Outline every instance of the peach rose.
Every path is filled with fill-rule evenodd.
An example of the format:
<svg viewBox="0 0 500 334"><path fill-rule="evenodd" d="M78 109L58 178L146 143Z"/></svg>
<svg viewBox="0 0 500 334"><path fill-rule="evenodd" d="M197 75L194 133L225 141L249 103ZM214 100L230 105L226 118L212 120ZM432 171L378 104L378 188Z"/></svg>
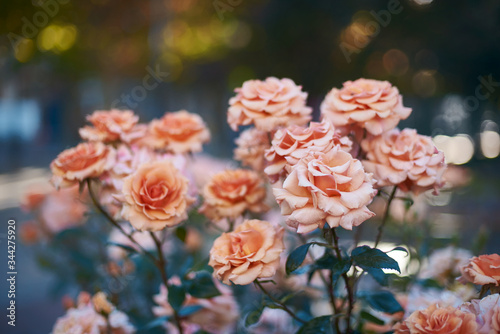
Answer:
<svg viewBox="0 0 500 334"><path fill-rule="evenodd" d="M210 133L202 119L199 115L182 110L177 112L167 112L162 118L151 121L148 134L144 140L147 146L160 149L165 149L174 153L180 153L198 152L202 151L202 145L210 140Z"/></svg>
<svg viewBox="0 0 500 334"><path fill-rule="evenodd" d="M336 145L340 146L342 150L349 152L352 146L352 141L348 138L340 135L329 122L324 121L320 123L311 122L308 127L303 127L292 125L285 129L281 129L276 132L272 141L272 147L266 151L265 157L269 164L264 171L270 178L272 183L276 182L281 174L286 174L285 167L295 165L310 152L328 152Z"/></svg>
<svg viewBox="0 0 500 334"><path fill-rule="evenodd" d="M392 86L389 82L361 78L355 81L348 81L344 83L342 89L333 88L326 96L321 105L321 113L323 118L325 118L338 128L342 128L345 132L351 128L366 129L368 133L375 135L379 135L396 127L400 120L405 119L410 115L412 109L404 107L402 103L402 98L397 88Z"/></svg>
<svg viewBox="0 0 500 334"><path fill-rule="evenodd" d="M500 333L500 294L492 294L480 300L476 299L462 305L460 309L465 312L470 312L476 316L476 321L479 327L478 334L495 334Z"/></svg>
<svg viewBox="0 0 500 334"><path fill-rule="evenodd" d="M461 311L460 310L450 306L444 308L433 305L424 310L414 312L405 320L394 327L395 334L477 334L477 329L476 318L473 314Z"/></svg>
<svg viewBox="0 0 500 334"><path fill-rule="evenodd" d="M175 168L173 164L167 161L157 161L143 164L132 174L125 179L123 185L122 194L115 197L123 203L123 208L121 214L123 218L129 220L132 225L137 229L141 231L158 231L168 226L170 227L178 224L183 220L187 218L187 207L193 202L192 198L188 196L188 180Z"/></svg>
<svg viewBox="0 0 500 334"><path fill-rule="evenodd" d="M496 286L500 286L500 255L496 254L492 254L490 255L482 255L478 257L474 257L467 263L460 268L462 275L459 279L462 283L471 282L478 285L482 285L493 284Z"/></svg>
<svg viewBox="0 0 500 334"><path fill-rule="evenodd" d="M204 214L210 219L214 221L218 221L225 218L234 219L242 215L245 211L260 212L267 210L267 206L263 202L266 196L266 191L265 186L260 176L254 171L242 169L227 170L214 175L209 183L206 184L203 190L204 204L200 207L199 212Z"/></svg>
<svg viewBox="0 0 500 334"><path fill-rule="evenodd" d="M432 278L444 285L453 280L460 275L460 268L468 263L470 258L472 257L472 253L465 249L457 248L449 245L448 247L436 250L425 260L424 260L422 268L418 276L425 279Z"/></svg>
<svg viewBox="0 0 500 334"><path fill-rule="evenodd" d="M348 153L335 146L328 153L314 152L304 158L297 164L291 168L291 172L284 181L282 186L273 188L273 192L283 215L288 215L286 223L291 227L296 228L298 233L306 233L324 225L325 221L332 227L340 226L351 231L353 226L357 226L374 215L366 206L370 203L376 193L372 185L372 175L365 172L360 161L354 158Z"/></svg>
<svg viewBox="0 0 500 334"><path fill-rule="evenodd" d="M234 159L242 162L242 166L248 166L254 170L260 172L264 170L266 163L264 156L265 151L270 147L268 133L255 128L251 128L242 132L235 142L237 147L234 151Z"/></svg>
<svg viewBox="0 0 500 334"><path fill-rule="evenodd" d="M214 268L214 277L222 281L226 284L233 283L239 285L245 285L249 284L258 278L268 278L274 275L280 263L280 254L284 251L283 235L285 230L281 227L276 227L267 221L255 220L247 220L240 225L232 232L223 234L215 240L210 253L209 265Z"/></svg>
<svg viewBox="0 0 500 334"><path fill-rule="evenodd" d="M237 131L238 127L253 124L260 130L268 132L280 126L287 126L292 124L305 125L311 118L312 109L306 106L307 93L302 92L302 87L297 85L289 78L278 79L274 77L269 77L265 81L255 80L251 80L244 82L241 88L235 88L237 95L229 100L230 105L227 116L229 124L234 131Z"/></svg>
<svg viewBox="0 0 500 334"><path fill-rule="evenodd" d="M101 176L103 172L108 170L114 165L116 153L113 148L100 142L92 142L88 143L82 143L73 148L68 149L59 154L56 159L52 161L50 167L53 175L51 181L56 188L69 186L74 184L87 178L92 178Z"/></svg>
<svg viewBox="0 0 500 334"><path fill-rule="evenodd" d="M416 130L412 129L405 129L401 131L398 129L394 129L380 136L363 140L361 144L362 148L367 154L367 160L362 161L366 170L373 173L379 187L391 185L398 185L401 190L406 192L410 191L417 194L429 189L434 189L435 193L443 186L442 176L446 168L444 160L444 153L438 150L433 143L430 137L417 134Z"/></svg>
<svg viewBox="0 0 500 334"><path fill-rule="evenodd" d="M137 131L140 129L136 125L139 119L131 110L123 110L113 109L108 111L96 111L92 114L87 116L87 120L93 124L93 127L89 126L85 126L79 130L80 136L85 140L93 141L110 142L120 140L128 143L137 138L144 135L144 131Z"/></svg>

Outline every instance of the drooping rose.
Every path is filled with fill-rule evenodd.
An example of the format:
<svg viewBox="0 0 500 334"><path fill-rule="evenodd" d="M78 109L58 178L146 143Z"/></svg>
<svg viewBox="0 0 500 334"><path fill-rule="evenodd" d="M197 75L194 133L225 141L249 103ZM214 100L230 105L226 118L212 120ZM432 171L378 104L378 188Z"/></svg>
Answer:
<svg viewBox="0 0 500 334"><path fill-rule="evenodd" d="M398 129L394 129L380 136L363 140L361 144L363 149L366 153L367 159L362 162L366 170L373 173L379 187L391 185L397 185L403 191L418 194L429 189L433 189L436 193L443 185L442 176L446 168L444 160L444 153L438 150L433 143L430 137L417 134L416 130L412 129L405 129L401 131Z"/></svg>
<svg viewBox="0 0 500 334"><path fill-rule="evenodd" d="M376 193L372 185L372 175L365 173L361 162L336 146L327 153L314 152L304 158L293 167L281 186L272 189L283 215L288 215L286 223L290 226L296 228L298 233L307 233L319 227L322 228L326 222L332 227L341 226L346 229L351 230L353 226L357 226L374 215L366 206L370 203Z"/></svg>
<svg viewBox="0 0 500 334"><path fill-rule="evenodd" d="M229 125L235 131L241 126L254 124L257 129L268 132L280 126L288 126L293 124L304 125L311 119L311 108L306 106L307 93L303 92L301 86L297 86L292 80L287 78L279 79L272 77L268 77L265 81L255 80L251 80L244 82L241 88L235 88L237 95L229 100L230 105L227 116Z"/></svg>
<svg viewBox="0 0 500 334"><path fill-rule="evenodd" d="M108 111L96 111L92 114L87 116L87 120L92 123L93 127L89 126L85 126L79 130L80 136L85 140L91 141L110 142L121 140L122 141L128 143L137 138L144 135L144 131L138 131L139 128L136 125L139 119L131 110L123 110L113 109Z"/></svg>
<svg viewBox="0 0 500 334"><path fill-rule="evenodd" d="M462 275L459 280L464 283L468 281L478 285L483 285L492 284L496 286L500 286L500 255L496 254L491 254L489 255L482 255L478 257L474 257L471 259L464 265L460 269Z"/></svg>
<svg viewBox="0 0 500 334"><path fill-rule="evenodd" d="M341 89L333 88L326 96L321 105L321 116L331 122L336 128L343 129L346 133L350 130L365 129L372 135L379 135L396 127L400 120L406 119L410 114L413 109L404 107L402 103L402 98L397 88L393 86L389 82L361 78L355 81L346 81Z"/></svg>
<svg viewBox="0 0 500 334"><path fill-rule="evenodd" d="M239 169L234 170L227 170L214 175L209 183L206 184L203 190L204 203L199 211L215 222L225 218L234 219L242 215L245 211L260 212L267 210L267 206L263 202L266 196L266 189L261 177L255 172L251 170Z"/></svg>
<svg viewBox="0 0 500 334"><path fill-rule="evenodd" d="M187 217L187 207L193 202L192 198L188 196L188 180L168 161L157 161L143 164L132 174L125 179L123 185L122 194L115 197L123 203L123 208L121 214L123 218L129 220L134 227L140 231L158 231L168 226L170 227L178 224Z"/></svg>
<svg viewBox="0 0 500 334"><path fill-rule="evenodd" d="M272 145L270 149L266 151L265 157L269 164L264 171L270 178L272 183L276 182L281 174L286 174L285 167L290 167L296 164L301 159L311 152L328 152L336 145L340 146L342 150L349 152L352 146L352 141L348 138L340 135L329 122L324 121L320 123L311 122L308 127L302 127L294 125L288 127L284 129L280 129L276 132L272 141Z"/></svg>
<svg viewBox="0 0 500 334"><path fill-rule="evenodd" d="M478 334L493 334L500 333L500 294L493 294L480 299L476 299L466 303L459 307L461 311L473 313L476 317L476 321L478 325Z"/></svg>
<svg viewBox="0 0 500 334"><path fill-rule="evenodd" d="M258 220L247 220L240 225L232 232L223 234L215 240L210 253L209 265L214 268L214 276L226 284L233 283L239 285L245 285L249 284L258 278L268 278L274 275L280 262L280 255L284 249L283 236L285 230L281 227L275 227L269 222Z"/></svg>
<svg viewBox="0 0 500 334"><path fill-rule="evenodd" d="M167 150L171 152L180 154L198 152L202 151L202 145L210 140L210 133L202 119L199 115L188 112L185 110L174 112L167 112L162 118L151 121L149 128L148 135L143 139L143 144L154 148Z"/></svg>
<svg viewBox="0 0 500 334"><path fill-rule="evenodd" d="M471 252L465 249L457 248L449 245L448 247L436 250L425 260L424 260L422 268L419 274L419 277L425 279L432 278L444 285L453 280L460 275L460 269L463 265L467 264L472 256Z"/></svg>
<svg viewBox="0 0 500 334"><path fill-rule="evenodd" d="M478 333L477 330L476 317L470 313L461 311L451 306L445 307L439 307L435 305L431 305L429 308L412 313L408 318L394 327L395 334L474 334Z"/></svg>
<svg viewBox="0 0 500 334"><path fill-rule="evenodd" d="M56 159L52 161L50 167L53 175L51 181L56 188L70 186L87 178L92 178L99 177L104 172L110 169L114 165L116 153L113 148L100 142L90 142L88 143L82 143L73 148L68 149L59 154Z"/></svg>
<svg viewBox="0 0 500 334"><path fill-rule="evenodd" d="M234 152L234 159L241 161L243 166L249 166L254 170L260 172L264 170L266 163L264 155L266 150L270 147L268 133L255 128L251 128L242 132L235 142L237 146Z"/></svg>

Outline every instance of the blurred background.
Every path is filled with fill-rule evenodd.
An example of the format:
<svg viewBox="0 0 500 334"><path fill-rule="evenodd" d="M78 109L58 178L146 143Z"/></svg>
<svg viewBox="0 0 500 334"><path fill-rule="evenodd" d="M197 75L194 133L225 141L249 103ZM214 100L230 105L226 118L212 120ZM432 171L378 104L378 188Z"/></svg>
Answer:
<svg viewBox="0 0 500 334"><path fill-rule="evenodd" d="M252 0L165 0L131 1L105 0L78 1L62 0L18 0L0 2L0 219L0 268L6 268L6 222L13 217L18 225L29 218L17 208L24 187L31 182L48 179L48 164L62 150L79 142L78 129L85 124L85 116L98 109L133 109L145 123L167 111L184 109L202 115L214 136L205 152L220 157L231 157L235 135L226 123L227 101L244 80L271 76L291 78L309 94L308 102L318 117L321 100L331 88L341 86L342 82L363 77L390 81L401 90L405 105L414 108L410 118L400 124L433 137L437 146L445 152L448 162L467 168L464 178L472 177L469 186L457 193L439 198L434 204L438 209L436 236L449 239L461 234L461 243L468 245L467 237L482 229L490 234L486 250L499 252L500 212L500 138L498 125L500 121L500 3L496 0L356 0L346 1ZM48 333L55 319L63 313L59 298L50 293L50 275L37 268L31 249L18 244L16 261L19 267L17 305L17 329L7 328L4 319L0 324L1 333ZM0 307L5 311L7 286L3 278L0 284Z"/></svg>

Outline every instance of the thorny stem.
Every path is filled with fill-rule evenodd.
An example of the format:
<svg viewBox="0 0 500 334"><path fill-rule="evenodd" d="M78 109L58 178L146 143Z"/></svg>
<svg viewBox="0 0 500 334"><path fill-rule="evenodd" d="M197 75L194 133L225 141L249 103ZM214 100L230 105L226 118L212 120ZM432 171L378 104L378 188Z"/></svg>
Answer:
<svg viewBox="0 0 500 334"><path fill-rule="evenodd" d="M267 296L278 306L283 310L289 314L292 318L303 324L307 322L300 318L282 302L275 298L262 286L261 282L260 282L256 279L253 283Z"/></svg>
<svg viewBox="0 0 500 334"><path fill-rule="evenodd" d="M378 229L378 233L376 237L375 244L374 248L376 248L378 245L381 239L383 231L383 229L388 219L390 206L395 196L395 194L397 190L397 186L394 186L392 191L390 195L389 196L387 204L382 221L382 222Z"/></svg>

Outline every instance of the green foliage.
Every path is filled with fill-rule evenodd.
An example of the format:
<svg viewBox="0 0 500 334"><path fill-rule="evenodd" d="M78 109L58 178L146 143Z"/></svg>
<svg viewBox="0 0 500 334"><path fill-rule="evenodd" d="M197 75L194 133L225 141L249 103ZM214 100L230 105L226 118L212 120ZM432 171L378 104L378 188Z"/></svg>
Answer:
<svg viewBox="0 0 500 334"><path fill-rule="evenodd" d="M360 312L360 315L361 319L365 320L365 321L379 325L384 325L385 322L382 320L367 312L363 310L363 311Z"/></svg>
<svg viewBox="0 0 500 334"><path fill-rule="evenodd" d="M183 282L187 292L192 296L198 298L211 298L217 296L221 294L215 285L212 277L209 272L204 271L196 273L194 278L186 280Z"/></svg>
<svg viewBox="0 0 500 334"><path fill-rule="evenodd" d="M175 234L180 241L185 242L187 234L187 230L184 226L180 226L175 229Z"/></svg>
<svg viewBox="0 0 500 334"><path fill-rule="evenodd" d="M386 290L381 290L379 291L362 293L358 294L374 309L385 313L392 314L399 312L404 311L404 310L392 293Z"/></svg>
<svg viewBox="0 0 500 334"><path fill-rule="evenodd" d="M313 243L308 243L298 247L293 251L290 253L287 259L286 264L286 274L288 275L296 270L300 267L304 260L310 247Z"/></svg>
<svg viewBox="0 0 500 334"><path fill-rule="evenodd" d="M186 293L185 288L181 285L169 285L168 290L168 301L171 306L177 311L179 311L186 298Z"/></svg>
<svg viewBox="0 0 500 334"><path fill-rule="evenodd" d="M384 252L376 248L372 248L368 246L361 246L356 248L351 252L351 256L354 264L364 269L367 268L390 269L394 269L401 273L398 263Z"/></svg>
<svg viewBox="0 0 500 334"><path fill-rule="evenodd" d="M315 318L309 321L302 326L296 334L333 334L332 324L331 326L332 317L328 315L327 316L323 316Z"/></svg>

